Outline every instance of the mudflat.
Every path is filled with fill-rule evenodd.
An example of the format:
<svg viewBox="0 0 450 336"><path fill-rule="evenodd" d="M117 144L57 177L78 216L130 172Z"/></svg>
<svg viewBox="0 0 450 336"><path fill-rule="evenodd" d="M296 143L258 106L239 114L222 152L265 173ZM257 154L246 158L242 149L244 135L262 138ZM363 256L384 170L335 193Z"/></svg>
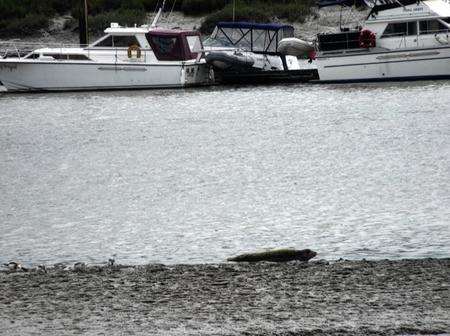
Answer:
<svg viewBox="0 0 450 336"><path fill-rule="evenodd" d="M76 269L18 272L0 272L0 334L5 335L282 335L423 335L450 333L450 259L406 260L310 262L235 264L116 266L92 266Z"/></svg>

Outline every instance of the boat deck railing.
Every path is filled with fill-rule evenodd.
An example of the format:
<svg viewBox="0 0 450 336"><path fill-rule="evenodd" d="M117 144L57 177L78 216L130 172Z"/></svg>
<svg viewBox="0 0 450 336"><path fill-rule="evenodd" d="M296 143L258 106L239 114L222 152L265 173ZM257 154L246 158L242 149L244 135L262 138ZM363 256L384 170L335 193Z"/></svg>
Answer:
<svg viewBox="0 0 450 336"><path fill-rule="evenodd" d="M26 57L34 59L43 56L52 57L56 60L81 60L88 61L92 60L91 55L103 50L113 51L111 55L115 60L115 62L121 62L120 58L123 53L127 53L127 48L104 48L96 48L91 45L70 44L60 43L34 43L24 42L9 41L5 42L0 42L0 59L13 58L17 58L21 59ZM148 48L140 48L141 57L137 59L132 57L133 61L147 62L149 55L154 53ZM36 52L36 55L27 56L39 49L51 49L51 51ZM71 48L80 49L82 53L76 51L71 53L67 50Z"/></svg>
<svg viewBox="0 0 450 336"><path fill-rule="evenodd" d="M12 57L17 58L22 58L37 49L47 48L56 49L60 49L62 54L62 50L68 48L85 48L89 45L70 44L62 43L45 43L33 42L11 41L0 41L0 58L8 58Z"/></svg>

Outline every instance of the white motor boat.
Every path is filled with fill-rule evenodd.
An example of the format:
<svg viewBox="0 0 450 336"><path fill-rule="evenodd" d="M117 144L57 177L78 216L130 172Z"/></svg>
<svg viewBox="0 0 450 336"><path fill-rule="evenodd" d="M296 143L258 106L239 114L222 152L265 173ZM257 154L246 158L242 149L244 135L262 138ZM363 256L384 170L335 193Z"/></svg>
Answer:
<svg viewBox="0 0 450 336"><path fill-rule="evenodd" d="M199 33L194 31L178 30L157 28L154 19L154 25L128 28L114 23L104 31L106 35L95 42L85 47L48 47L36 49L24 55L20 53L19 48L9 48L3 52L4 58L0 58L0 81L8 91L53 91L76 90L129 89L182 87L211 84L210 68L202 56L202 42ZM16 57L11 57L12 50L17 50Z"/></svg>
<svg viewBox="0 0 450 336"><path fill-rule="evenodd" d="M214 68L217 80L224 82L249 83L295 81L307 81L317 77L317 71L314 64L308 63L306 58L300 59L295 55L280 53L279 44L283 39L294 37L294 28L289 25L274 23L265 24L249 22L219 22L211 35L203 44L207 62Z"/></svg>
<svg viewBox="0 0 450 336"><path fill-rule="evenodd" d="M344 82L431 79L450 78L450 3L446 0L379 0L372 8L363 26L354 30L342 30L336 33L318 35L318 48L316 61L320 82Z"/></svg>

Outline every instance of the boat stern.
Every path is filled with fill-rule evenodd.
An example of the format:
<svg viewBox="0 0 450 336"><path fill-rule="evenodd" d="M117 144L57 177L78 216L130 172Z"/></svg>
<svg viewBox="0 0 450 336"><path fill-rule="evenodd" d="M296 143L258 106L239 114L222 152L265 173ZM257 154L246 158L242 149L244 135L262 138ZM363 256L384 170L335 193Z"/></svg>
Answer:
<svg viewBox="0 0 450 336"><path fill-rule="evenodd" d="M194 62L196 63L188 63L184 64L182 71L182 76L181 81L183 86L198 86L209 85L213 84L214 80L211 67L205 63Z"/></svg>

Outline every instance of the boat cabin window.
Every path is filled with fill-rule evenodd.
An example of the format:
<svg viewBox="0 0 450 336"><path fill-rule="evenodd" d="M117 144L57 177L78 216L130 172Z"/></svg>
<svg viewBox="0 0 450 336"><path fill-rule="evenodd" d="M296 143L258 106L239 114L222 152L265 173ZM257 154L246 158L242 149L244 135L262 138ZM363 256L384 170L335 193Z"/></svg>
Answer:
<svg viewBox="0 0 450 336"><path fill-rule="evenodd" d="M220 41L224 41L225 45L243 48L250 49L251 45L251 41L249 31L245 32L239 29L239 30L232 28L220 28L217 32L215 39Z"/></svg>
<svg viewBox="0 0 450 336"><path fill-rule="evenodd" d="M388 25L380 38L394 37L412 35L417 35L417 24L416 20L411 22L407 22L393 23L388 24Z"/></svg>
<svg viewBox="0 0 450 336"><path fill-rule="evenodd" d="M424 21L419 21L419 26L420 34L433 34L441 32L445 32L449 31L448 27L447 27L443 24L437 20L428 20Z"/></svg>
<svg viewBox="0 0 450 336"><path fill-rule="evenodd" d="M132 45L135 45L140 46L139 42L138 41L134 35L125 36L119 35L115 36L109 35L108 37L102 40L93 46L98 47L110 47L123 48L127 48Z"/></svg>
<svg viewBox="0 0 450 336"><path fill-rule="evenodd" d="M187 36L187 39L190 50L193 53L197 53L202 51L202 45L200 37L198 36L192 35L194 36Z"/></svg>
<svg viewBox="0 0 450 336"><path fill-rule="evenodd" d="M52 57L53 59L60 60L90 60L86 55L78 54L63 54L57 53L59 54L50 53L46 53L42 55L42 56L47 57ZM37 59L41 57L40 53L32 53L25 57L27 59Z"/></svg>
<svg viewBox="0 0 450 336"><path fill-rule="evenodd" d="M116 47L122 47L127 48L131 46L131 45L135 45L140 46L139 42L138 41L134 35L130 35L132 36L113 36L113 46Z"/></svg>
<svg viewBox="0 0 450 336"><path fill-rule="evenodd" d="M59 60L90 60L86 55L78 54L44 54L43 56L53 57L54 59Z"/></svg>
<svg viewBox="0 0 450 336"><path fill-rule="evenodd" d="M113 45L113 40L112 36L108 36L108 37L102 40L96 44L94 45L97 47L112 47Z"/></svg>
<svg viewBox="0 0 450 336"><path fill-rule="evenodd" d="M32 53L25 57L27 59L36 59L40 57L40 54L36 53Z"/></svg>
<svg viewBox="0 0 450 336"><path fill-rule="evenodd" d="M346 31L338 33L334 33L318 34L319 49L322 51L347 50L352 49L360 49L359 41L360 31L357 31Z"/></svg>
<svg viewBox="0 0 450 336"><path fill-rule="evenodd" d="M156 36L152 36L151 40L162 54L167 54L171 53L176 52L177 37L168 37Z"/></svg>
<svg viewBox="0 0 450 336"><path fill-rule="evenodd" d="M181 42L178 37L174 36L150 36L149 41L154 52L156 56L159 60L183 60L182 49Z"/></svg>
<svg viewBox="0 0 450 336"><path fill-rule="evenodd" d="M277 52L277 43L280 41L277 41L277 37L278 31L262 30L255 29L253 30L252 41L253 51L270 52Z"/></svg>

